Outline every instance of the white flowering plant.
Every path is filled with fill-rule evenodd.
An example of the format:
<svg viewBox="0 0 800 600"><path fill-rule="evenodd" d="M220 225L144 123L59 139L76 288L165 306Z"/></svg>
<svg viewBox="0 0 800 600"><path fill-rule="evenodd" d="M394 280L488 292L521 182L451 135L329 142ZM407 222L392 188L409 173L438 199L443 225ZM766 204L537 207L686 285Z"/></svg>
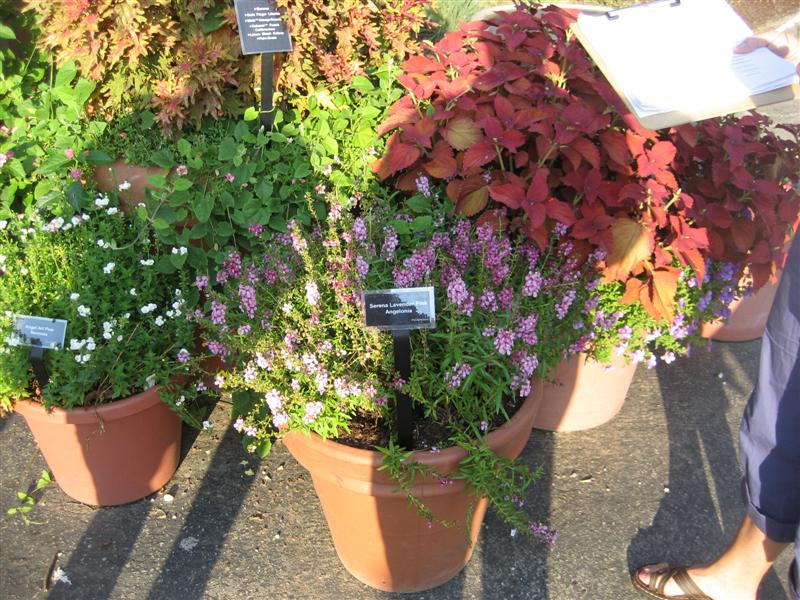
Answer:
<svg viewBox="0 0 800 600"><path fill-rule="evenodd" d="M0 221L0 364L0 413L11 410L15 401L24 398L39 401L46 407L74 408L112 402L159 385L162 398L190 424L198 424L199 415L194 400L199 390L188 380L198 360L195 355L195 325L186 319L188 297L185 274L180 270L163 269L164 261L179 262L186 259L179 249L157 245L146 227L134 216L126 216L116 208L116 199L99 193L81 212L45 217L33 211ZM42 386L31 368L29 347L14 344L15 314L67 320L64 347L46 350L43 358L49 381Z"/></svg>
<svg viewBox="0 0 800 600"><path fill-rule="evenodd" d="M410 203L416 210L402 215L376 206L359 213L330 200L328 216L308 234L292 222L288 234L265 234L259 252L245 258L233 252L213 279L203 275L195 282L205 296L205 311L198 314L206 349L234 367L217 375L217 385L234 393L234 427L244 435L243 444L250 452L268 453L275 439L291 431L312 432L350 445L383 451L385 470L409 493L408 481L423 470L408 451L398 446L394 431L396 391L408 393L415 413L414 450L436 451L439 447L459 445L469 454L459 475L487 497L518 528L544 535L548 529L528 522L519 500L535 475L520 464L494 455L483 443L487 434L507 421L530 393L532 377L545 375L571 347L584 345L588 331L584 305L595 284L593 259L580 261L570 240L555 235L544 252L524 237L496 231L490 223L477 227L465 219L452 217L452 209L420 193ZM407 382L395 371L391 333L364 326L362 291L434 286L437 327L410 333L411 371ZM412 500L422 514L432 520L423 503Z"/></svg>

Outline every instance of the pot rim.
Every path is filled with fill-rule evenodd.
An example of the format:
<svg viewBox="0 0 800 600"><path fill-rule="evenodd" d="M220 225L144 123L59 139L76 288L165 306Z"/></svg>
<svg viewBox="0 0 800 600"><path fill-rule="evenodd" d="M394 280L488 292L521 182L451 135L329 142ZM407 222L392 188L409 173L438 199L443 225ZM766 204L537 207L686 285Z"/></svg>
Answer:
<svg viewBox="0 0 800 600"><path fill-rule="evenodd" d="M295 431L289 433L284 437L296 437L303 436L308 444L312 446L315 451L326 455L334 459L357 465L376 468L383 464L382 454L378 451L352 447L330 439L325 439L313 432L309 433ZM487 443L492 447L498 447L504 445L515 433L518 428L528 420L532 422L538 409L541 395L539 388L543 385L543 381L536 376L532 391L513 416L498 428L490 432L487 436ZM445 463L458 463L467 455L466 451L457 446L449 446L435 453L428 450L414 450L414 460L424 465L433 466Z"/></svg>
<svg viewBox="0 0 800 600"><path fill-rule="evenodd" d="M159 393L161 386L155 386L123 399L90 407L77 407L70 410L55 406L48 410L40 403L27 398L16 400L13 411L18 412L26 418L30 418L40 421L47 421L54 424L78 425L95 423L101 421L117 420L146 410L157 404L162 403Z"/></svg>

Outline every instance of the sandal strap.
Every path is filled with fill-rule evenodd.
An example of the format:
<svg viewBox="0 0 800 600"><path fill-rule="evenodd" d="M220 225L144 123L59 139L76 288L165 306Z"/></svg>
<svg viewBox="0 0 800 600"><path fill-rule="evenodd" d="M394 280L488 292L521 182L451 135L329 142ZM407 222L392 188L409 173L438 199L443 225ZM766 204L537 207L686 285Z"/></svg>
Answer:
<svg viewBox="0 0 800 600"><path fill-rule="evenodd" d="M651 573L651 579L649 587L662 597L668 598L664 591L667 584L670 580L674 580L680 588L684 595L673 597L677 600L713 600L700 589L688 573L686 567L678 566L667 566L661 570Z"/></svg>

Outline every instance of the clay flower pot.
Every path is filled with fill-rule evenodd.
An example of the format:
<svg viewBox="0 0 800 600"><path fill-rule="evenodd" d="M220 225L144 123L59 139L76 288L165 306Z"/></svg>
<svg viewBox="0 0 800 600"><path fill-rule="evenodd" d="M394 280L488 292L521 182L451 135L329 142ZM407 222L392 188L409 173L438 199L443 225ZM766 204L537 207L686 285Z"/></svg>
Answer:
<svg viewBox="0 0 800 600"><path fill-rule="evenodd" d="M556 370L554 383L545 383L543 387L541 406L534 422L534 428L552 431L573 431L590 429L608 422L621 410L636 369L636 363L626 364L623 358L615 356L609 365L598 363L590 359L581 352L560 363Z"/></svg>
<svg viewBox="0 0 800 600"><path fill-rule="evenodd" d="M56 407L48 413L41 404L22 399L15 403L15 410L23 416L59 486L65 494L83 503L98 506L118 505L138 500L160 489L173 475L178 465L181 437L181 420L160 399L157 386L141 393L122 400L89 408L78 408L68 411Z"/></svg>
<svg viewBox="0 0 800 600"><path fill-rule="evenodd" d="M155 175L162 175L166 170L159 167L148 167L126 164L123 159L119 159L112 163L95 167L95 176L98 189L103 192L118 192L122 208L127 211L133 210L139 202L145 202L145 191L148 187L148 178ZM125 181L129 182L132 186L126 190L118 191L118 185Z"/></svg>
<svg viewBox="0 0 800 600"><path fill-rule="evenodd" d="M487 499L480 499L469 523L471 544L467 541L464 528L472 495L465 492L463 481L444 482L431 478L418 481L412 490L438 518L458 521L457 526L447 528L438 523L427 523L409 504L405 493L395 491L396 484L385 474L377 470L383 460L378 452L354 448L317 436L293 432L284 437L285 444L297 461L310 472L338 554L346 569L359 580L374 588L394 592L414 592L438 586L456 576L470 559L487 506ZM512 459L518 456L528 441L538 406L538 394L534 391L508 423L487 435L490 447L498 454ZM443 473L453 473L466 454L461 448L451 447L438 452L416 451L415 459Z"/></svg>
<svg viewBox="0 0 800 600"><path fill-rule="evenodd" d="M780 276L780 272L775 282L769 281L752 295L734 300L729 307L731 313L728 318L702 324L701 333L703 337L719 341L734 342L750 341L761 337L764 331L769 313L776 293Z"/></svg>

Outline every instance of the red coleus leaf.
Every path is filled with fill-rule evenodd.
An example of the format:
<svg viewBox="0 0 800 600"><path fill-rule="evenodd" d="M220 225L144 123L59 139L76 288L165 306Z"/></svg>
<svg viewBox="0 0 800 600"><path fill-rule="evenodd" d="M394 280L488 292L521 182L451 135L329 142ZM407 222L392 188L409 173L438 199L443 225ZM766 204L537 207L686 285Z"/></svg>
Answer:
<svg viewBox="0 0 800 600"><path fill-rule="evenodd" d="M429 155L430 161L422 164L423 169L430 175L439 179L448 179L454 176L457 172L457 163L448 145L444 143L440 142Z"/></svg>
<svg viewBox="0 0 800 600"><path fill-rule="evenodd" d="M570 147L579 153L594 169L598 169L600 166L600 153L597 147L587 138L576 138L570 145Z"/></svg>
<svg viewBox="0 0 800 600"><path fill-rule="evenodd" d="M550 193L547 181L549 174L549 170L542 168L536 171L533 176L530 184L526 193L526 200L535 203L542 203L549 197Z"/></svg>
<svg viewBox="0 0 800 600"><path fill-rule="evenodd" d="M383 121L376 131L376 135L380 137L395 128L403 124L414 123L420 119L419 113L410 96L404 96L391 107L387 119Z"/></svg>
<svg viewBox="0 0 800 600"><path fill-rule="evenodd" d="M626 142L625 135L618 131L610 130L600 133L601 147L611 160L621 165L627 165L631 158L631 153Z"/></svg>
<svg viewBox="0 0 800 600"><path fill-rule="evenodd" d="M427 148L431 148L431 139L438 127L437 123L432 117L426 116L415 123L401 125L403 132L403 141L410 144L417 144Z"/></svg>
<svg viewBox="0 0 800 600"><path fill-rule="evenodd" d="M439 61L420 55L416 55L405 61L402 65L402 69L407 73L418 73L425 74L444 70L444 66Z"/></svg>
<svg viewBox="0 0 800 600"><path fill-rule="evenodd" d="M493 144L487 141L483 141L470 146L464 154L462 165L462 169L466 172L476 167L480 167L488 163L497 158L497 153Z"/></svg>
<svg viewBox="0 0 800 600"><path fill-rule="evenodd" d="M489 193L492 199L503 204L512 209L519 209L525 199L525 191L522 185L511 183L492 183L489 187Z"/></svg>
<svg viewBox="0 0 800 600"><path fill-rule="evenodd" d="M574 210L568 203L558 200L555 198L550 198L546 204L546 212L547 216L565 225L570 226L576 222L576 216Z"/></svg>
<svg viewBox="0 0 800 600"><path fill-rule="evenodd" d="M645 149L643 153L637 156L637 162L638 172L641 177L655 176L658 179L669 166L675 155L676 147L670 142L663 141L655 143L650 149Z"/></svg>
<svg viewBox="0 0 800 600"><path fill-rule="evenodd" d="M511 125L514 119L515 109L512 103L505 97L499 94L494 97L494 108L498 118L503 121L506 126Z"/></svg>
<svg viewBox="0 0 800 600"><path fill-rule="evenodd" d="M437 81L425 75L413 74L402 74L397 77L397 81L409 90L417 100L424 100L429 98L435 90L437 86Z"/></svg>
<svg viewBox="0 0 800 600"><path fill-rule="evenodd" d="M485 92L491 91L503 83L523 77L527 74L527 70L511 62L501 62L491 66L487 71L477 78L474 87L479 90Z"/></svg>
<svg viewBox="0 0 800 600"><path fill-rule="evenodd" d="M388 139L384 156L377 160L372 165L372 171L379 175L380 179L384 180L395 173L412 165L420 157L420 149L414 146L401 142L398 133L394 132Z"/></svg>
<svg viewBox="0 0 800 600"><path fill-rule="evenodd" d="M478 142L483 137L480 129L473 120L467 117L460 117L450 121L445 128L444 136L448 143L456 150L462 151L468 149Z"/></svg>
<svg viewBox="0 0 800 600"><path fill-rule="evenodd" d="M698 249L695 248L691 249L683 250L678 253L679 258L682 258L682 264L687 264L692 268L696 275L697 280L700 282L704 281L706 268L705 259L702 253Z"/></svg>

